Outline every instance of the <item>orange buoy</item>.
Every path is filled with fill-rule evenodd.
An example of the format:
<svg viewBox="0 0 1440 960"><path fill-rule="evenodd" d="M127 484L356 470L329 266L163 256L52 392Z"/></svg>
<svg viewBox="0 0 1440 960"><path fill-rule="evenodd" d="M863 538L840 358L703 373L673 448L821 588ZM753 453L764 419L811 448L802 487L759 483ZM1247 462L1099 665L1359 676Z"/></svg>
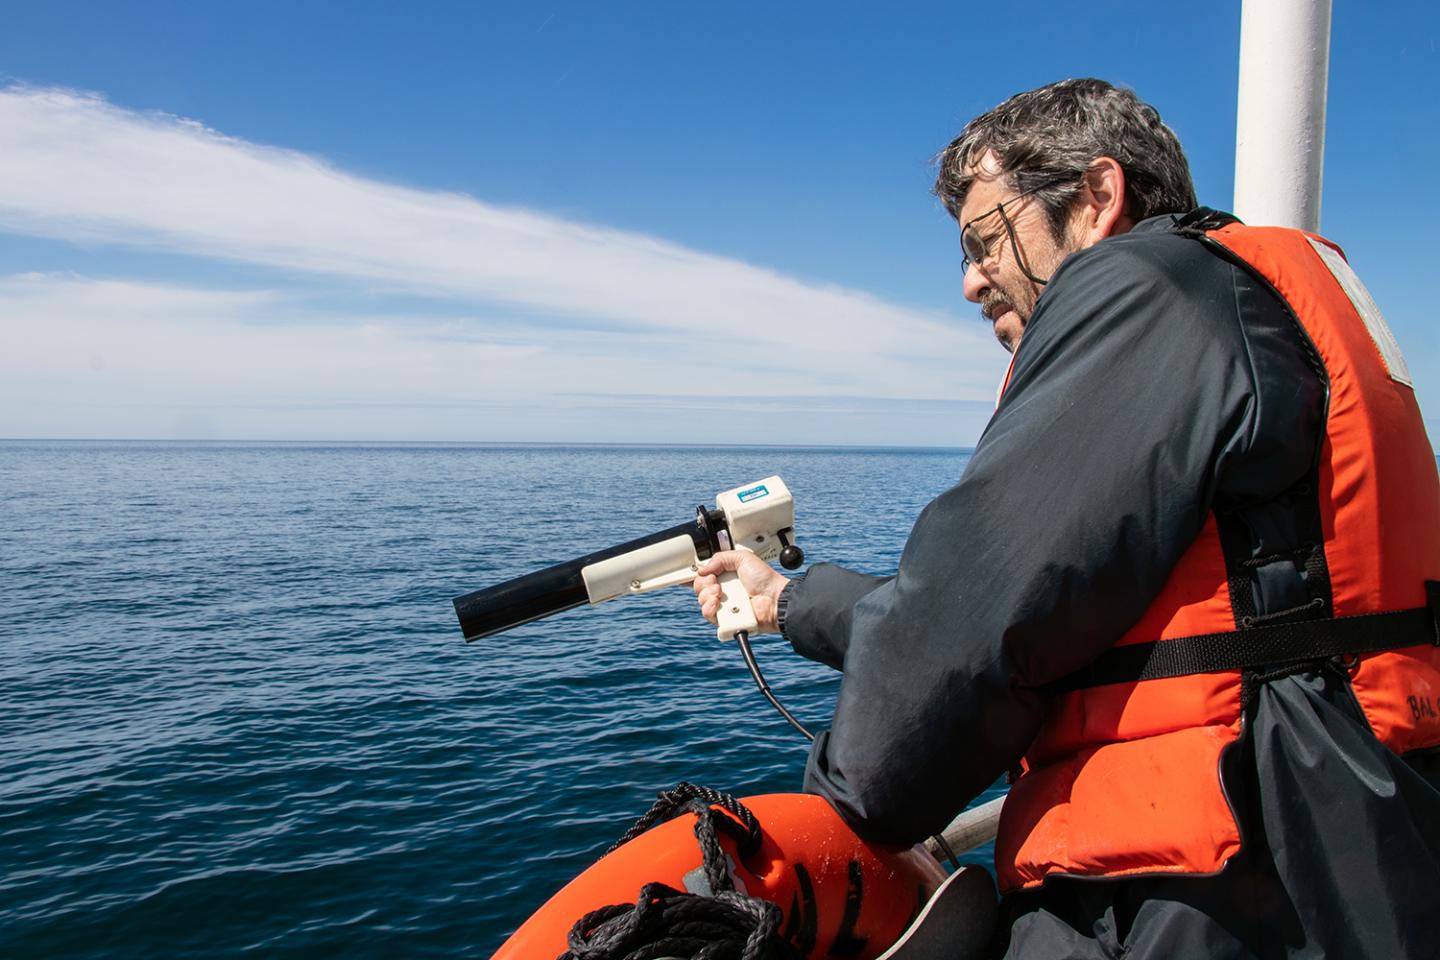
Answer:
<svg viewBox="0 0 1440 960"><path fill-rule="evenodd" d="M735 840L722 832L718 837L738 892L774 903L784 915L778 932L805 957L843 956L874 960L898 939L946 877L945 871L922 847L900 848L865 842L848 827L825 799L808 794L773 794L742 799L760 824L760 844L753 854L741 858ZM579 918L603 906L635 902L643 885L658 882L683 891L708 892L703 880L703 856L695 834L696 814L688 813L652 828L603 857L548 900L500 947L493 960L551 960L568 950L567 935Z"/></svg>

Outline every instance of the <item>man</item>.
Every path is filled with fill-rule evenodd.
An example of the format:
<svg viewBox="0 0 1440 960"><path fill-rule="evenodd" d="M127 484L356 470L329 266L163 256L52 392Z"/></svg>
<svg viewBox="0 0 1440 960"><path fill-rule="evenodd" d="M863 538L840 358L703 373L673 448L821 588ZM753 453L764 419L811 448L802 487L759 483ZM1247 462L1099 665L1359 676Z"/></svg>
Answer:
<svg viewBox="0 0 1440 960"><path fill-rule="evenodd" d="M1010 919L1007 957L1437 956L1440 944L1440 795L1430 778L1440 767L1440 650L1428 581L1440 581L1440 483L1405 365L1382 318L1336 248L1294 230L1251 228L1196 204L1182 149L1152 107L1102 81L1078 79L1020 94L972 121L943 154L936 191L961 227L966 292L1014 356L997 409L960 481L921 512L894 577L871 577L821 563L792 581L742 552L716 555L695 582L703 614L714 619L720 570L738 569L764 628L779 629L800 653L845 671L833 724L812 746L805 783L872 839L911 843L937 830L1005 772L1013 779L996 846L996 869Z"/></svg>

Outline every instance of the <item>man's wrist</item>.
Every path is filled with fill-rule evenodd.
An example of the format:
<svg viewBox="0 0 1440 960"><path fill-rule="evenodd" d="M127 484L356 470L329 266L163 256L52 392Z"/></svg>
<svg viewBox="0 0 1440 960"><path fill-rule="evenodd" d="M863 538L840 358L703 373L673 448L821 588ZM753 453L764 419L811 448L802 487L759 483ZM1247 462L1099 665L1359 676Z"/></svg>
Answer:
<svg viewBox="0 0 1440 960"><path fill-rule="evenodd" d="M789 605L793 599L795 591L805 578L806 573L802 573L796 577L788 579L775 601L776 619L777 628L783 638L793 643L786 632L786 618Z"/></svg>

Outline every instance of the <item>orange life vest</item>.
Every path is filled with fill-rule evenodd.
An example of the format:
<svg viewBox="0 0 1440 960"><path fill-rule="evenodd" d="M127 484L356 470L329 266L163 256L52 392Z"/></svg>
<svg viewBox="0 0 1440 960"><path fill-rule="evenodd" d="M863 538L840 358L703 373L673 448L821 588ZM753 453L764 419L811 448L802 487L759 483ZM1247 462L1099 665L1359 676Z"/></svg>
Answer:
<svg viewBox="0 0 1440 960"><path fill-rule="evenodd" d="M1221 754L1241 736L1243 671L1228 669L1092 686L1056 695L1005 804L996 845L996 866L1002 890L1031 888L1056 875L1214 874L1241 848L1240 832L1221 783ZM1426 581L1440 580L1440 482L1407 369L1381 316L1337 248L1317 236L1290 229L1251 227L1233 223L1197 239L1267 283L1291 309L1328 380L1328 407L1311 497L1318 497L1323 550L1316 561L1328 575L1328 593L1315 599L1314 617L1334 619L1426 607ZM1256 622L1232 602L1233 562L1228 569L1218 520L1213 512L1155 600L1110 653L1141 643L1158 650L1171 640L1215 633L1244 638ZM1396 753L1440 744L1440 648L1411 632L1418 644L1348 657L1353 691L1377 738Z"/></svg>

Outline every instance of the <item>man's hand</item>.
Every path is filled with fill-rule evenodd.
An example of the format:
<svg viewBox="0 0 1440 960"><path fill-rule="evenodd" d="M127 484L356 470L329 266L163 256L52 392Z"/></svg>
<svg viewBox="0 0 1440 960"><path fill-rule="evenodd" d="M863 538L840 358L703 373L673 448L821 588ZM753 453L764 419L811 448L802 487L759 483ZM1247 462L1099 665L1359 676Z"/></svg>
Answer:
<svg viewBox="0 0 1440 960"><path fill-rule="evenodd" d="M700 567L693 584L703 617L712 624L716 623L721 600L721 589L717 578L723 571L736 571L744 588L749 595L757 623L757 632L777 632L778 628L776 616L778 597L790 580L749 550L730 550L716 553Z"/></svg>

